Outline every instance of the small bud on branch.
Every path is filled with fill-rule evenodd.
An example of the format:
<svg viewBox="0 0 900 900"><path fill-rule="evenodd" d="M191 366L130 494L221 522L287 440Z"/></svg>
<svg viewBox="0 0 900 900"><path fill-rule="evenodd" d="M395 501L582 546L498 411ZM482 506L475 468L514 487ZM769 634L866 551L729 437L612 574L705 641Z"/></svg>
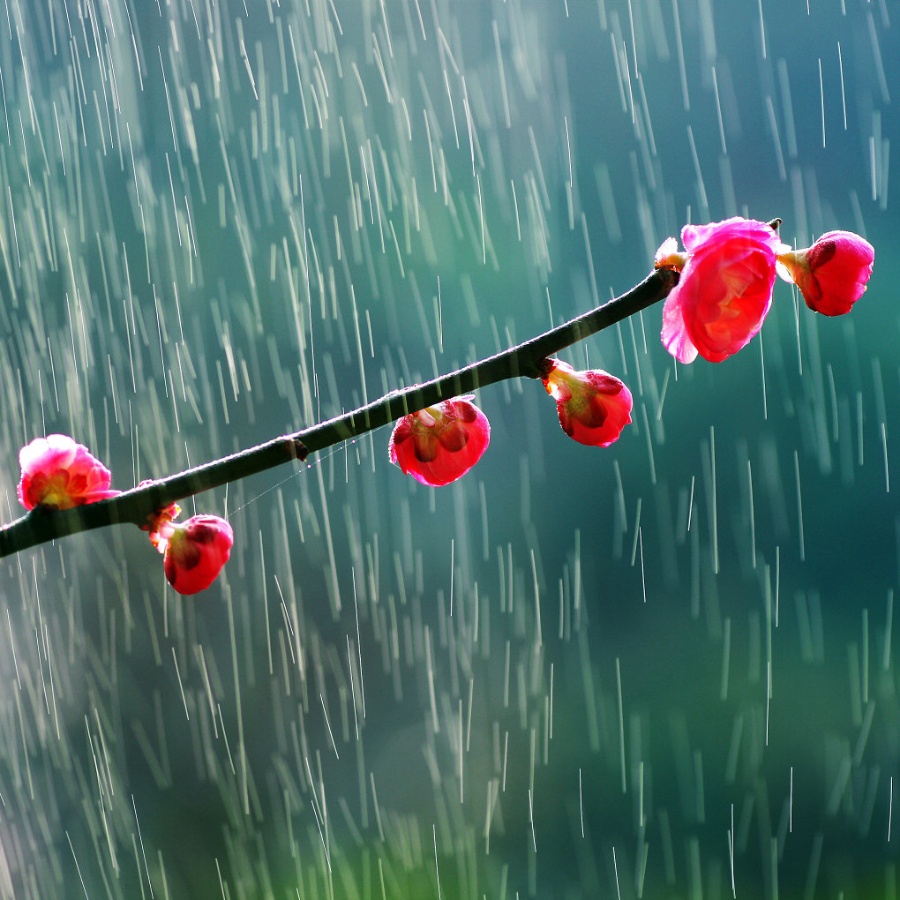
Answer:
<svg viewBox="0 0 900 900"><path fill-rule="evenodd" d="M497 382L520 377L542 378L542 360L666 298L678 282L678 272L661 267L625 294L521 344L427 382L391 392L379 400L316 425L163 479L146 482L109 499L67 509L53 510L39 507L0 529L0 557L11 555L39 544L82 531L124 523L143 526L155 512L179 500L295 460L304 461L308 455L394 422L406 415Z"/></svg>

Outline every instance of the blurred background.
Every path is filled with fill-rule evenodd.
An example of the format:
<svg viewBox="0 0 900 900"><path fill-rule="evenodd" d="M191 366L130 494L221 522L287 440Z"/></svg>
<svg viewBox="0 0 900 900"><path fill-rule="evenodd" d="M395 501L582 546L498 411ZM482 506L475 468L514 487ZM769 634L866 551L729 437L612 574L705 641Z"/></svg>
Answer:
<svg viewBox="0 0 900 900"><path fill-rule="evenodd" d="M0 897L553 898L896 897L900 822L892 822L900 733L893 613L900 561L897 310L900 225L888 202L900 48L886 0L726 4L703 0L456 0L46 0L8 3L0 20L0 482L6 522L17 517L18 449L40 434L67 432L107 462L120 489L309 425L522 340L625 291L648 273L656 247L688 222L783 217L782 238L801 247L836 227L864 234L877 249L869 293L842 319L815 316L782 281L761 336L724 364L676 365L660 344L657 306L562 355L623 377L635 396L634 422L609 450L581 447L565 437L540 383L503 383L477 396L494 429L488 454L462 482L433 491L388 463L386 430L182 504L228 517L237 535L232 560L211 590L191 599L173 594L145 534L125 528L82 534L3 560L0 647Z"/></svg>

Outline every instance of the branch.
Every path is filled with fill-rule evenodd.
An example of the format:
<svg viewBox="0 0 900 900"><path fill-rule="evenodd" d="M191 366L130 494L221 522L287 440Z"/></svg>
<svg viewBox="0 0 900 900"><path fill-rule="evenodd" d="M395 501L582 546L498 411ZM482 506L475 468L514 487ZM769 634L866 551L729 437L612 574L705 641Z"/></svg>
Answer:
<svg viewBox="0 0 900 900"><path fill-rule="evenodd" d="M121 523L143 524L153 512L184 498L266 470L293 460L305 460L308 455L386 425L409 413L501 381L519 377L539 378L539 363L547 357L664 299L677 283L678 273L667 269L656 270L627 293L523 343L425 383L394 391L371 404L299 431L163 479L147 482L109 499L66 510L35 510L0 529L0 557L11 555L41 543L75 533Z"/></svg>

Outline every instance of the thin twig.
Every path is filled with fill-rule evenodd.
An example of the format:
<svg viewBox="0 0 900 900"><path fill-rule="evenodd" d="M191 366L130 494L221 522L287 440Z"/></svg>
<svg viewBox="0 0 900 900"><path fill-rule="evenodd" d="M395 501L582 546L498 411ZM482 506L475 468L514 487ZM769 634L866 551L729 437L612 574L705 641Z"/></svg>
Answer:
<svg viewBox="0 0 900 900"><path fill-rule="evenodd" d="M308 455L396 421L408 413L498 382L518 377L539 378L539 363L550 355L624 319L665 298L678 281L678 274L670 270L655 270L639 284L618 298L514 347L427 382L391 392L379 400L316 425L162 479L145 482L110 499L66 510L35 510L0 529L0 558L67 535L120 523L144 524L152 513L173 502L294 460L305 460Z"/></svg>

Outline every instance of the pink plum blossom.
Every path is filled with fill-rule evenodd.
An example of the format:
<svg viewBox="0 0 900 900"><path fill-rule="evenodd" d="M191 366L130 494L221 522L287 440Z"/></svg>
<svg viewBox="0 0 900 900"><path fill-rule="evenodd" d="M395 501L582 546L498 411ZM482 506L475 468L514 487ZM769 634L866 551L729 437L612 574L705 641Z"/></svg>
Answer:
<svg viewBox="0 0 900 900"><path fill-rule="evenodd" d="M873 269L875 249L862 237L847 231L832 231L822 235L811 248L795 251L789 250L778 255L779 274L796 283L808 307L828 317L847 313L864 292Z"/></svg>
<svg viewBox="0 0 900 900"><path fill-rule="evenodd" d="M28 511L37 508L62 510L111 498L120 492L110 489L111 476L109 470L82 445L65 435L53 434L36 439L20 450L21 477L17 492L19 500Z"/></svg>
<svg viewBox="0 0 900 900"><path fill-rule="evenodd" d="M542 379L545 389L556 400L559 419L563 432L584 445L607 447L618 439L624 427L631 422L631 413L633 402L631 393L621 380L602 370L576 371L571 365L556 359L547 359L543 366Z"/></svg>
<svg viewBox="0 0 900 900"><path fill-rule="evenodd" d="M721 222L700 226L688 225L681 230L685 253L678 253L675 238L668 238L657 251L656 268L673 268L681 273L679 283L668 296L663 310L662 341L667 350L681 362L690 363L699 355L711 362L720 362L744 347L760 329L771 304L776 271L776 253L783 247L774 229L767 223L736 217Z"/></svg>
<svg viewBox="0 0 900 900"><path fill-rule="evenodd" d="M226 520L214 515L195 515L181 524L169 523L162 528L167 537L158 537L156 547L164 553L164 570L166 578L175 590L182 595L193 595L208 588L219 574L229 558L233 544L233 530Z"/></svg>
<svg viewBox="0 0 900 900"><path fill-rule="evenodd" d="M233 530L226 520L214 515L195 515L183 523L174 522L182 511L177 503L171 503L149 516L142 530L148 531L151 543L164 557L164 571L167 579L176 591L184 595L192 595L208 588L228 561L233 544Z"/></svg>
<svg viewBox="0 0 900 900"><path fill-rule="evenodd" d="M473 404L469 396L444 401L405 416L398 420L390 438L389 451L390 460L404 472L427 486L443 486L460 478L474 466L482 456L490 441L490 425L484 413Z"/></svg>

